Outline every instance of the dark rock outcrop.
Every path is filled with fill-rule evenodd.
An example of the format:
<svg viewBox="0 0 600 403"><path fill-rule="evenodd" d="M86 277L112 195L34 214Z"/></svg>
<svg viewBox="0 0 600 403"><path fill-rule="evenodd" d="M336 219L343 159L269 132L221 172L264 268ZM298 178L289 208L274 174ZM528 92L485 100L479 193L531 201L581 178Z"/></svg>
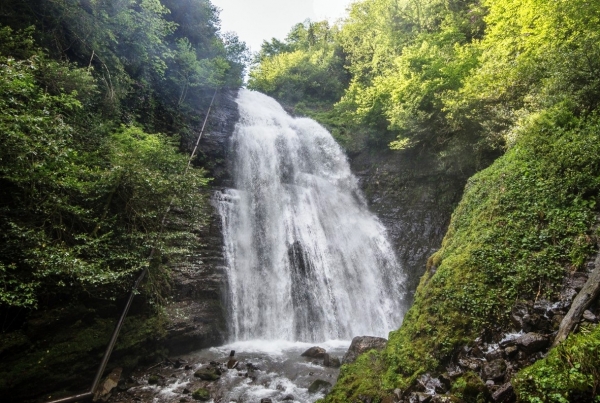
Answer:
<svg viewBox="0 0 600 403"><path fill-rule="evenodd" d="M171 265L173 287L170 301L166 308L168 320L167 333L165 344L171 354L182 354L198 349L221 344L225 341L227 332L225 317L226 313L223 302L226 289L226 270L223 252L223 241L220 218L214 208L208 207L206 223L195 224L196 250L182 262ZM209 200L215 191L229 185L231 180L228 154L230 150L229 141L239 116L236 102L237 90L223 90L217 97L198 147L198 152L194 164L207 170L207 176L214 178L211 188L202 190ZM178 222L175 211L171 225L189 225L194 223ZM194 145L191 141L186 147L191 151ZM191 137L197 138L198 133Z"/></svg>
<svg viewBox="0 0 600 403"><path fill-rule="evenodd" d="M536 333L531 332L519 337L515 341L517 347L527 353L530 354L543 350L544 348L548 346L549 342L548 338L546 336Z"/></svg>
<svg viewBox="0 0 600 403"><path fill-rule="evenodd" d="M486 362L483 366L483 378L487 380L494 380L492 381L502 380L505 376L507 367L506 362L502 359L494 359L496 360Z"/></svg>
<svg viewBox="0 0 600 403"><path fill-rule="evenodd" d="M345 364L353 362L357 359L359 355L373 349L377 350L381 350L385 348L387 344L387 339L377 337L367 336L358 336L354 337L348 350L342 359L342 363Z"/></svg>
<svg viewBox="0 0 600 403"><path fill-rule="evenodd" d="M503 385L493 393L492 397L495 402L506 402L513 401L515 398L514 394L514 390L511 383L509 382Z"/></svg>
<svg viewBox="0 0 600 403"><path fill-rule="evenodd" d="M454 208L460 199L469 173L452 170L442 166L434 155L425 155L419 150L392 151L388 149L373 150L367 149L350 157L351 170L357 176L370 208L378 217L387 229L391 241L395 247L398 258L407 274L405 303L408 308L412 300L412 296L421 277L425 272L427 260L440 246Z"/></svg>

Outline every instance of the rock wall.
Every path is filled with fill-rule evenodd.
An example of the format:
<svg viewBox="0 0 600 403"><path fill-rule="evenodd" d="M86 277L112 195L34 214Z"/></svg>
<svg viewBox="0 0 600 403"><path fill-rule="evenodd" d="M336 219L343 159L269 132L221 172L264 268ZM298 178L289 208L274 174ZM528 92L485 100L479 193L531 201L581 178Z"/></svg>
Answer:
<svg viewBox="0 0 600 403"><path fill-rule="evenodd" d="M395 151L367 149L350 157L351 166L359 181L371 209L385 225L396 248L397 255L408 276L407 290L409 294L406 302L410 303L419 281L425 270L428 257L439 248L448 226L453 209L460 200L468 176L459 172L449 172L441 167L434 156L412 150Z"/></svg>
<svg viewBox="0 0 600 403"><path fill-rule="evenodd" d="M166 346L171 354L180 354L207 347L221 344L227 339L226 311L223 303L226 292L226 268L223 253L223 241L220 218L215 209L208 206L206 213L208 218L203 225L198 225L194 232L197 238L197 246L191 255L182 262L171 266L173 285L172 299L166 309L169 322L167 326ZM235 101L237 90L224 90L218 94L208 120L206 129L199 144L198 155L194 162L196 166L206 169L208 176L213 178L210 188L203 190L207 199L211 199L214 192L231 184L228 153L229 149L229 139L232 134L238 119L237 105ZM186 148L192 149L195 144L189 143Z"/></svg>

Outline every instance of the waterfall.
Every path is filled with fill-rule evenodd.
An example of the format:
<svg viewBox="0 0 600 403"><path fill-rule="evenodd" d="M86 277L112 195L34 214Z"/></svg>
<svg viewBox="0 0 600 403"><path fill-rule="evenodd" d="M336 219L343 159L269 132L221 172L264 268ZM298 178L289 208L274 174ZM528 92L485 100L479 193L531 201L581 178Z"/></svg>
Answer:
<svg viewBox="0 0 600 403"><path fill-rule="evenodd" d="M384 227L368 209L343 152L327 130L311 119L290 117L274 99L259 93L242 89L237 100L240 116L232 141L234 189L228 189L217 194L216 201L222 220L225 243L225 255L228 268L228 305L231 337L235 340L263 339L314 342L335 339L349 339L358 335L375 335L387 337L387 333L400 325L403 316L404 274L395 256Z"/></svg>

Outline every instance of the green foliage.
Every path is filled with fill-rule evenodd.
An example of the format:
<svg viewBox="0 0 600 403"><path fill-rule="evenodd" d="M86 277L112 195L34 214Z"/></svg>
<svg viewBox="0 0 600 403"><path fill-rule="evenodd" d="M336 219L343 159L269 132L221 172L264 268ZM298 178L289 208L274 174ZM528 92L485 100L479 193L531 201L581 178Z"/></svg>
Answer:
<svg viewBox="0 0 600 403"><path fill-rule="evenodd" d="M114 298L129 287L128 279L150 263L145 260L151 247L158 247L158 256L168 251L168 244L175 235L161 229L161 219L173 195L179 195L173 202L197 218L202 200L196 190L206 184L202 171L192 170L184 177L187 158L179 153L173 139L159 134L149 134L135 126L123 126L119 129L85 128L79 125L84 122L91 123L81 94L94 94L97 90L96 82L88 70L51 60L41 51L35 48L30 33L15 33L7 27L0 29L0 129L3 133L0 144L1 219L0 304L6 307L36 308L42 300L64 293L75 295L82 292L95 297ZM150 287L161 288L166 279L156 277ZM11 54L17 47L28 59L15 59ZM97 147L89 147L91 135ZM154 270L160 270L158 265L153 265Z"/></svg>
<svg viewBox="0 0 600 403"><path fill-rule="evenodd" d="M270 42L264 42L258 57L258 63L250 72L249 88L257 90L273 96L288 104L296 104L301 101L305 103L333 103L341 96L346 82L340 50L335 41L339 29L335 26L331 28L327 22L307 22L298 24L293 28L284 42L274 39Z"/></svg>
<svg viewBox="0 0 600 403"><path fill-rule="evenodd" d="M453 161L471 152L470 158L504 144L507 154L469 180L463 199L455 211L441 249L432 258L401 328L391 333L384 357L386 369L382 375L384 389L407 388L424 372L438 370L458 346L470 343L483 329L507 323L513 301L541 296L554 300L566 271L580 270L594 248L595 241L590 229L594 222L600 189L598 93L598 63L599 4L582 1L488 0L480 3L455 2L371 0L355 4L340 34L352 76L351 84L336 109L346 118L374 127L384 118L390 129L399 135L393 148L424 146L439 152L440 162ZM597 365L597 358L590 357L585 370L573 369L580 355L567 370L574 378L568 378L552 358L526 373L529 378L522 377L521 398L532 401L548 401L596 385L589 369ZM355 398L356 380L371 369L357 366L353 376L341 375L330 402Z"/></svg>
<svg viewBox="0 0 600 403"><path fill-rule="evenodd" d="M319 402L348 402L348 396L369 396L374 402L381 401L386 395L382 383L382 379L381 375L385 368L384 360L380 351L372 350L359 356L355 363L343 365L340 369L340 377L344 379L345 384L343 389L335 387L331 393L324 399Z"/></svg>
<svg viewBox="0 0 600 403"><path fill-rule="evenodd" d="M469 403L482 403L491 401L491 396L487 387L477 375L471 372L468 372L463 375L454 382L451 389L450 393L462 402Z"/></svg>
<svg viewBox="0 0 600 403"><path fill-rule="evenodd" d="M6 0L0 15L0 24L20 28L32 25L39 27L35 37L41 45L47 48L53 58L67 59L86 67L97 81L100 95L87 101L97 102L95 109L103 112L103 118L110 120L121 116L124 123L139 122L147 131L186 134L202 119L200 112L207 109L213 92L217 87L241 85L248 48L233 34L219 35L218 10L207 0L101 0L97 1L79 0L36 0L29 2Z"/></svg>
<svg viewBox="0 0 600 403"><path fill-rule="evenodd" d="M600 386L600 326L584 327L578 334L572 335L564 342L550 352L547 357L520 371L513 381L515 391L520 401L527 402L556 402L565 403L579 399L589 401L598 401L598 393Z"/></svg>
<svg viewBox="0 0 600 403"><path fill-rule="evenodd" d="M114 329L114 318L103 317L96 311L76 304L38 313L31 318L28 329L4 334L0 341L0 351L4 364L0 370L0 389L5 396L10 396L9 401L26 401L25 397L16 394L43 388L56 388L61 384L72 390L87 387L96 370L99 361ZM149 363L154 359L160 358L166 353L157 347L157 340L164 336L164 326L165 318L160 314L152 317L142 316L131 316L126 319L110 365L119 366L131 371L141 363Z"/></svg>
<svg viewBox="0 0 600 403"><path fill-rule="evenodd" d="M597 98L600 82L597 75L590 72L597 71L600 52L598 36L600 31L599 6L597 2L575 1L561 1L549 2L533 0L489 1L484 2L490 11L486 20L489 27L483 40L475 45L481 53L480 64L458 92L448 96L446 107L455 125L461 126L473 121L487 137L504 136L509 143L514 141L515 130L529 114L567 100L573 103L577 113L588 113L597 108Z"/></svg>
<svg viewBox="0 0 600 403"><path fill-rule="evenodd" d="M169 264L188 255L198 240L194 232L206 217L207 199L199 190L209 182L203 170L188 166L188 152L179 150L199 128L216 88L241 85L247 49L234 34L219 35L218 10L207 0L5 0L0 6L0 319L0 354L5 365L0 384L0 393L16 400L59 387L67 379L73 388L88 386L101 352L108 341L117 307L142 269L149 268L134 315L128 319L116 350L118 364L131 368L141 356L155 357L145 349L163 336L164 324L160 313L170 282ZM36 324L44 323L45 329L36 331ZM170 207L178 213L165 215ZM63 319L64 312L76 313Z"/></svg>

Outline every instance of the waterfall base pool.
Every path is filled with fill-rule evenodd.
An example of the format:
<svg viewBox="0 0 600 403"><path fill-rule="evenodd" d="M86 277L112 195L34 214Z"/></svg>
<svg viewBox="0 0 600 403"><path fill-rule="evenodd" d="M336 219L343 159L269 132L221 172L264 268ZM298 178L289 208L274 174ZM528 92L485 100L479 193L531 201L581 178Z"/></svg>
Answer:
<svg viewBox="0 0 600 403"><path fill-rule="evenodd" d="M241 342L203 350L173 359L172 365L166 364L134 373L131 378L120 384L118 392L110 398L109 402L114 403L148 402L159 403L195 402L192 393L201 388L206 388L210 395L209 403L260 403L262 399L269 399L273 402L300 403L311 403L323 397L327 387L311 394L308 388L318 379L334 385L337 379L340 369L323 366L323 359L301 357L301 353L314 346L324 347L328 354L341 360L351 342L335 340L322 343L311 343L257 340ZM214 381L204 381L194 375L198 370L215 367L216 362L223 371L219 379ZM235 350L235 359L239 361L236 368L227 370L226 365L231 350Z"/></svg>

